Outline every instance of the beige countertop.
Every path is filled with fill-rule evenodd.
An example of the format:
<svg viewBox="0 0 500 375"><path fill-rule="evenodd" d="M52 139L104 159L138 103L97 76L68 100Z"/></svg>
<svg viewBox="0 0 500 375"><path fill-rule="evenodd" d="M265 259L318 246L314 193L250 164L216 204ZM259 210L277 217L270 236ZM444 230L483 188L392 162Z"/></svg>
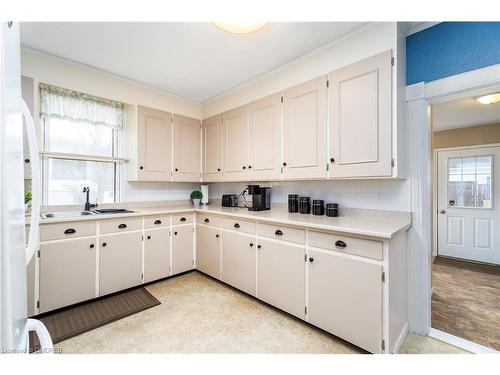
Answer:
<svg viewBox="0 0 500 375"><path fill-rule="evenodd" d="M305 227L305 228L386 239L390 239L403 230L408 229L411 225L411 214L407 212L399 212L357 209L341 208L339 217L316 216L311 214L307 215L295 213L288 213L286 204L273 204L273 209L266 211L249 211L244 208L237 208L221 207L219 201L196 209L190 204L168 204L159 201L156 206L149 203L147 207L138 207L137 202L134 207L121 203L120 208L128 208L135 211L133 213L92 215L74 218L40 219L40 225L80 221L89 221L158 215L165 215L186 212L195 212L225 216L278 224Z"/></svg>

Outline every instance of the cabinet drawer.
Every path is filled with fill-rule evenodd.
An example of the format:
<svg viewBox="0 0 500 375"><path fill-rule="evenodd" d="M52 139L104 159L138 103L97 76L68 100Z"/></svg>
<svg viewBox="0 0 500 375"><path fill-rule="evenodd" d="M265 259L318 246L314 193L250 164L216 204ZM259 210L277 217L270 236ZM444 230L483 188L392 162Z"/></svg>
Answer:
<svg viewBox="0 0 500 375"><path fill-rule="evenodd" d="M197 223L198 223L215 227L220 227L222 221L220 217L208 215L201 214L197 214Z"/></svg>
<svg viewBox="0 0 500 375"><path fill-rule="evenodd" d="M299 229L283 226L264 224L257 224L257 231L259 236L263 236L278 239L282 239L284 240L301 244L305 244L305 230Z"/></svg>
<svg viewBox="0 0 500 375"><path fill-rule="evenodd" d="M182 214L178 214L172 215L172 225L174 226L176 225L189 224L193 223L193 214L189 213L186 213Z"/></svg>
<svg viewBox="0 0 500 375"><path fill-rule="evenodd" d="M256 226L254 222L244 220L236 219L223 219L223 228L237 231L251 234L255 234Z"/></svg>
<svg viewBox="0 0 500 375"><path fill-rule="evenodd" d="M68 222L70 223L44 225L40 226L40 241L46 241L69 238L96 235L96 222L83 222L79 223L73 222Z"/></svg>
<svg viewBox="0 0 500 375"><path fill-rule="evenodd" d="M383 246L382 242L337 235L311 231L309 234L309 246L332 250L379 260L383 260Z"/></svg>
<svg viewBox="0 0 500 375"><path fill-rule="evenodd" d="M122 219L106 221L102 221L100 225L100 233L109 233L125 231L139 230L142 229L142 218L136 218L132 219Z"/></svg>
<svg viewBox="0 0 500 375"><path fill-rule="evenodd" d="M147 228L167 227L170 226L170 216L154 216L150 217L145 217L144 220L144 227Z"/></svg>

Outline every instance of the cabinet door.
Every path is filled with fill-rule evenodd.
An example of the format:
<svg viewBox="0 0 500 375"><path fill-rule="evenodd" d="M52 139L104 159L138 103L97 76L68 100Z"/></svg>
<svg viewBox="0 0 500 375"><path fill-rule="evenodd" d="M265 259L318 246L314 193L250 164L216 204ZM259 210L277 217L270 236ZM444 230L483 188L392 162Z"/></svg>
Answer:
<svg viewBox="0 0 500 375"><path fill-rule="evenodd" d="M144 272L144 276L145 282L153 281L170 275L170 228L163 228L161 229L145 231Z"/></svg>
<svg viewBox="0 0 500 375"><path fill-rule="evenodd" d="M381 353L382 331L382 266L366 261L349 258L331 252L309 249L308 254L308 310L307 321L366 350L375 353Z"/></svg>
<svg viewBox="0 0 500 375"><path fill-rule="evenodd" d="M171 113L140 106L138 106L138 179L146 181L171 181L172 156L172 134Z"/></svg>
<svg viewBox="0 0 500 375"><path fill-rule="evenodd" d="M392 54L390 50L380 54L330 73L331 90L330 117L330 155L332 166L331 173L332 177L359 177L392 176L392 162L392 67L391 60Z"/></svg>
<svg viewBox="0 0 500 375"><path fill-rule="evenodd" d="M220 262L221 258L220 247L220 236L221 232L220 229L208 227L208 226L199 225L196 229L196 233L197 239L196 244L197 248L196 253L196 268L201 271L215 278L220 279Z"/></svg>
<svg viewBox="0 0 500 375"><path fill-rule="evenodd" d="M193 241L194 239L193 226L189 225L185 226L172 227L172 274L176 274L193 269Z"/></svg>
<svg viewBox="0 0 500 375"><path fill-rule="evenodd" d="M96 262L96 240L93 236L88 238L66 240L50 243L42 243L40 246L40 281L39 289L40 313L45 312L94 298L95 294Z"/></svg>
<svg viewBox="0 0 500 375"><path fill-rule="evenodd" d="M284 94L283 115L283 164L284 168L283 175L285 179L311 179L326 178L326 164L327 156L326 152L327 108L326 96L327 90L326 83L327 79L325 75L285 90Z"/></svg>
<svg viewBox="0 0 500 375"><path fill-rule="evenodd" d="M227 181L244 180L248 179L248 142L249 120L249 115L248 106L243 106L224 113L223 117L224 127L224 175L223 179Z"/></svg>
<svg viewBox="0 0 500 375"><path fill-rule="evenodd" d="M218 115L202 121L202 168L203 181L207 182L218 181L222 180L223 170L223 132L222 115Z"/></svg>
<svg viewBox="0 0 500 375"><path fill-rule="evenodd" d="M99 293L101 296L138 285L142 283L142 232L134 232L130 233L122 233L114 235L100 236L99 263Z"/></svg>
<svg viewBox="0 0 500 375"><path fill-rule="evenodd" d="M280 180L281 174L281 93L279 93L253 102L250 106L249 163L249 178L252 180Z"/></svg>
<svg viewBox="0 0 500 375"><path fill-rule="evenodd" d="M300 318L304 319L305 297L305 264L304 259L305 247L295 245L282 241L276 241L259 239L257 254L257 268L258 276L257 297L262 300L287 312Z"/></svg>
<svg viewBox="0 0 500 375"><path fill-rule="evenodd" d="M174 114L173 119L173 181L200 181L201 177L201 160L200 156L201 148L201 124L200 120Z"/></svg>
<svg viewBox="0 0 500 375"><path fill-rule="evenodd" d="M255 236L251 236L227 231L223 231L222 236L222 261L221 280L251 295L256 296L256 247Z"/></svg>

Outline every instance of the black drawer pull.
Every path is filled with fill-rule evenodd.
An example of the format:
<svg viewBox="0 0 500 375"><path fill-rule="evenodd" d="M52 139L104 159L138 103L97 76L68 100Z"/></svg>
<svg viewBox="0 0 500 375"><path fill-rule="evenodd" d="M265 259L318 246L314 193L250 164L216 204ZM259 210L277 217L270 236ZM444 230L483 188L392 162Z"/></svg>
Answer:
<svg viewBox="0 0 500 375"><path fill-rule="evenodd" d="M205 218L204 221L205 223L209 223L209 219L207 218Z"/></svg>
<svg viewBox="0 0 500 375"><path fill-rule="evenodd" d="M255 245L252 243L250 243L249 246L252 247Z"/></svg>
<svg viewBox="0 0 500 375"><path fill-rule="evenodd" d="M162 223L161 220L157 220L153 223L156 225L158 225Z"/></svg>
<svg viewBox="0 0 500 375"><path fill-rule="evenodd" d="M150 240L151 238L151 236L147 236L147 239Z"/></svg>
<svg viewBox="0 0 500 375"><path fill-rule="evenodd" d="M335 242L335 246L337 247L346 248L347 245L346 244L344 241L339 240Z"/></svg>
<svg viewBox="0 0 500 375"><path fill-rule="evenodd" d="M187 220L185 219L187 218L184 217L180 218L181 223L182 222L185 222Z"/></svg>
<svg viewBox="0 0 500 375"><path fill-rule="evenodd" d="M123 223L119 225L118 228L121 229L127 228L127 225Z"/></svg>
<svg viewBox="0 0 500 375"><path fill-rule="evenodd" d="M240 227L239 223L235 223L234 226L234 228L240 228Z"/></svg>
<svg viewBox="0 0 500 375"><path fill-rule="evenodd" d="M309 259L310 260L308 261L312 263L314 260L314 258L310 257Z"/></svg>
<svg viewBox="0 0 500 375"><path fill-rule="evenodd" d="M106 247L107 243L105 242L101 245L104 247Z"/></svg>
<svg viewBox="0 0 500 375"><path fill-rule="evenodd" d="M92 249L96 246L94 244L90 244L90 248Z"/></svg>
<svg viewBox="0 0 500 375"><path fill-rule="evenodd" d="M280 236L284 235L282 234L284 233L280 230L276 230L275 233L275 235Z"/></svg>
<svg viewBox="0 0 500 375"><path fill-rule="evenodd" d="M64 232L64 234L72 234L76 233L76 230L72 228L68 228L70 229L66 229Z"/></svg>

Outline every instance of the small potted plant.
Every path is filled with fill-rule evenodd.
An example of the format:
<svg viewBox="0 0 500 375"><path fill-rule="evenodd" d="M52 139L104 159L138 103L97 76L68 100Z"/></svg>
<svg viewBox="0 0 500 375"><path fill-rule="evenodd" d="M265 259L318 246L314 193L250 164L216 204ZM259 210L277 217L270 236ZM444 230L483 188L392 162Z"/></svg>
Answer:
<svg viewBox="0 0 500 375"><path fill-rule="evenodd" d="M27 188L24 191L24 198L25 208L25 212L27 212L29 208L29 203L31 202L32 198L32 193L31 189Z"/></svg>
<svg viewBox="0 0 500 375"><path fill-rule="evenodd" d="M191 193L190 197L195 207L199 207L201 200L203 196L201 191L195 190Z"/></svg>

